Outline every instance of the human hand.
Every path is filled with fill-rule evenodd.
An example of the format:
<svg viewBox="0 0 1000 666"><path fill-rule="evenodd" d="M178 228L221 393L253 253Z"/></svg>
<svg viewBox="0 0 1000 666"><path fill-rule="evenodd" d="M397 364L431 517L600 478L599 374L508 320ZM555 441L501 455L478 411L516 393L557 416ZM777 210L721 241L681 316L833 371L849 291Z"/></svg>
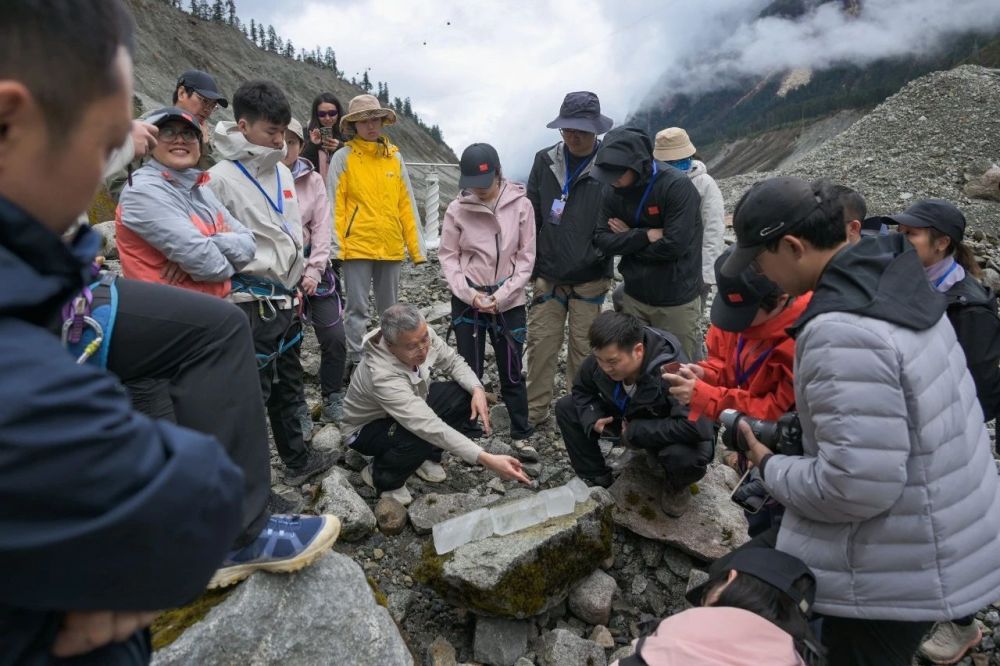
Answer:
<svg viewBox="0 0 1000 666"><path fill-rule="evenodd" d="M681 365L681 368L691 373L698 379L704 380L705 376L705 369L700 365L696 363L686 363Z"/></svg>
<svg viewBox="0 0 1000 666"><path fill-rule="evenodd" d="M175 285L188 278L188 274L175 263L173 262L167 262L161 271L160 277L168 284Z"/></svg>
<svg viewBox="0 0 1000 666"><path fill-rule="evenodd" d="M608 416L599 419L594 423L593 430L595 432L599 435L603 434L604 429L614 420L614 416Z"/></svg>
<svg viewBox="0 0 1000 666"><path fill-rule="evenodd" d="M689 405L693 396L697 378L691 371L682 367L675 373L663 372L661 377L671 385L669 392L679 402L684 405Z"/></svg>
<svg viewBox="0 0 1000 666"><path fill-rule="evenodd" d="M478 461L485 467L491 470L501 478L505 480L509 480L514 479L525 485L532 485L531 479L524 473L521 461L511 456L491 454L485 451L480 454Z"/></svg>
<svg viewBox="0 0 1000 666"><path fill-rule="evenodd" d="M619 218L609 218L608 223L609 228L615 233L623 233L628 231L632 228Z"/></svg>
<svg viewBox="0 0 1000 666"><path fill-rule="evenodd" d="M478 419L482 420L483 430L488 437L492 430L490 422L489 408L486 397L485 391L482 387L478 387L472 392L470 421Z"/></svg>
<svg viewBox="0 0 1000 666"><path fill-rule="evenodd" d="M336 150L340 147L341 143L338 139L332 138L324 138L322 141L322 147L326 150L332 152Z"/></svg>
<svg viewBox="0 0 1000 666"><path fill-rule="evenodd" d="M311 277L303 275L300 286L303 294L307 296L311 296L315 294L318 286L318 281Z"/></svg>
<svg viewBox="0 0 1000 666"><path fill-rule="evenodd" d="M134 148L134 156L136 159L146 156L157 144L157 139L159 128L153 125L140 120L132 120L132 127L130 132Z"/></svg>
<svg viewBox="0 0 1000 666"><path fill-rule="evenodd" d="M654 243L659 240L663 238L663 230L660 228L651 228L646 230L647 237L650 243Z"/></svg>
<svg viewBox="0 0 1000 666"><path fill-rule="evenodd" d="M320 133L318 129L313 129L309 131L309 135L310 141L314 144L318 144L322 143L322 138Z"/></svg>
<svg viewBox="0 0 1000 666"><path fill-rule="evenodd" d="M85 654L112 642L124 641L136 631L150 625L159 612L119 611L69 611L65 615L52 647L52 654L57 657L64 658Z"/></svg>
<svg viewBox="0 0 1000 666"><path fill-rule="evenodd" d="M746 442L747 446L746 457L754 466L759 466L764 457L773 453L756 438L751 427L745 420L741 419L738 425L742 439Z"/></svg>
<svg viewBox="0 0 1000 666"><path fill-rule="evenodd" d="M478 292L473 301L473 307L481 312L494 313L497 311L495 298L490 295L479 293Z"/></svg>

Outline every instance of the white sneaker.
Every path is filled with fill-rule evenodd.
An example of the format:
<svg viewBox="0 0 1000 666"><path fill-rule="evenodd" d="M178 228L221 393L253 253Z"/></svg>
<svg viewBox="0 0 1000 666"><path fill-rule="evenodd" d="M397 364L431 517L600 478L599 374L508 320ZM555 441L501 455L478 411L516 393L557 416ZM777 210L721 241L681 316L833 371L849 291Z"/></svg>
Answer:
<svg viewBox="0 0 1000 666"><path fill-rule="evenodd" d="M430 460L425 460L416 471L417 476L429 483L440 483L446 480L447 476L445 471L441 464Z"/></svg>
<svg viewBox="0 0 1000 666"><path fill-rule="evenodd" d="M383 491L380 494L381 497L386 497L391 498L399 502L404 507L412 503L413 498L405 484L399 488L393 490Z"/></svg>
<svg viewBox="0 0 1000 666"><path fill-rule="evenodd" d="M982 640L982 632L975 620L969 626L963 626L950 622L942 622L935 625L928 637L920 646L920 653L936 664L953 664L962 659L966 652L977 645Z"/></svg>
<svg viewBox="0 0 1000 666"><path fill-rule="evenodd" d="M373 480L372 473L372 466L369 464L363 468L360 474L361 478L365 484L374 489L375 487Z"/></svg>

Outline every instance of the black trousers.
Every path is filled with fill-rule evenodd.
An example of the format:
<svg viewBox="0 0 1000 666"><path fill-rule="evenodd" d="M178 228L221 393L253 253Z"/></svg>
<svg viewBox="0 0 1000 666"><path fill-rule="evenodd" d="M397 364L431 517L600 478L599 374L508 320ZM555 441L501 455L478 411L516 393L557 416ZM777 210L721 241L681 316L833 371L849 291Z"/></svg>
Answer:
<svg viewBox="0 0 1000 666"><path fill-rule="evenodd" d="M296 345L281 353L277 353L283 342L291 341L301 331L301 322L293 309L278 310L268 322L261 315L258 302L237 303L249 321L255 352L270 359L259 368L258 375L261 395L266 408L277 451L287 468L296 469L305 465L309 457L309 451L303 439L302 427L297 414L303 390L303 372L299 356L301 345ZM270 315L270 311L265 308L265 314Z"/></svg>
<svg viewBox="0 0 1000 666"><path fill-rule="evenodd" d="M579 417L570 394L558 399L555 409L556 420L567 449L572 467L579 477L592 480L612 473L600 451L598 435L586 433L579 421ZM671 444L654 450L666 474L667 487L678 490L698 481L706 474L707 466L712 459L715 447L707 441L695 446L684 444ZM632 446L652 450L640 441L631 441Z"/></svg>
<svg viewBox="0 0 1000 666"><path fill-rule="evenodd" d="M336 291L325 297L308 297L309 317L319 344L321 353L320 374L321 393L325 397L342 390L344 372L346 361L346 344L342 290L338 281L335 277L333 287ZM331 284L323 286L330 288Z"/></svg>
<svg viewBox="0 0 1000 666"><path fill-rule="evenodd" d="M821 640L827 652L829 666L910 666L924 636L933 627L933 622L908 622L881 620L867 620L822 616Z"/></svg>
<svg viewBox="0 0 1000 666"><path fill-rule="evenodd" d="M234 546L240 547L254 541L268 519L267 502L270 492L270 457L264 413L253 355L253 344L246 319L235 306L219 298L165 285L120 279L116 282L119 295L117 317L108 358L108 370L117 375L129 390L137 409L155 417L170 418L180 425L215 436L244 474L243 532Z"/></svg>
<svg viewBox="0 0 1000 666"><path fill-rule="evenodd" d="M399 489L425 460L441 461L442 450L407 430L392 418L386 417L366 424L350 446L364 455L372 457L372 479L377 490L381 491ZM429 389L427 404L445 423L458 431L469 419L471 408L471 395L456 381L434 382Z"/></svg>
<svg viewBox="0 0 1000 666"><path fill-rule="evenodd" d="M502 398L510 416L512 439L524 439L533 433L528 421L528 404L526 384L522 376L524 336L526 329L526 308L522 306L515 307L498 315L478 314L479 325L458 320L472 318L474 311L457 297L452 296L452 318L457 350L480 379L483 375L486 336L490 339L497 363Z"/></svg>

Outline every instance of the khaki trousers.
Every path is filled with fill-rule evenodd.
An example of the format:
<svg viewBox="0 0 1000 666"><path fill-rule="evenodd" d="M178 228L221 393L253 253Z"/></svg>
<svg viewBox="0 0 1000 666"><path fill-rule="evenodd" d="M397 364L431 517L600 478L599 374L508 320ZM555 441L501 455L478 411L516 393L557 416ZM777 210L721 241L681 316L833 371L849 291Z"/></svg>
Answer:
<svg viewBox="0 0 1000 666"><path fill-rule="evenodd" d="M565 382L566 392L570 391L577 371L583 361L590 353L588 338L589 327L601 310L601 303L588 301L605 295L611 282L608 278L575 285L559 285L538 277L533 284L534 299L547 295L555 295L542 303L534 302L528 310L526 351L528 410L529 423L534 426L547 418L553 397L557 361L564 339L564 330L568 319L569 329Z"/></svg>
<svg viewBox="0 0 1000 666"><path fill-rule="evenodd" d="M688 303L677 306L658 306L648 305L637 300L625 293L622 311L635 316L648 325L671 333L679 339L689 360L696 361L701 359L702 345L699 323L702 311L702 298L698 296Z"/></svg>

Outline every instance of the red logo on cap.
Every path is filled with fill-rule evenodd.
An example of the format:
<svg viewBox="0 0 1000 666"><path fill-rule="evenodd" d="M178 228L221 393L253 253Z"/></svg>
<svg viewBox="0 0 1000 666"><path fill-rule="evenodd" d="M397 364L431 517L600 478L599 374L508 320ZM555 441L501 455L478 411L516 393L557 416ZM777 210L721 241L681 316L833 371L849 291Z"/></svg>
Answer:
<svg viewBox="0 0 1000 666"><path fill-rule="evenodd" d="M481 173L485 173L489 171L489 167L488 163L483 163L479 165L479 170Z"/></svg>
<svg viewBox="0 0 1000 666"><path fill-rule="evenodd" d="M735 292L733 293L727 294L727 299L731 303L742 303L744 299L740 293Z"/></svg>
<svg viewBox="0 0 1000 666"><path fill-rule="evenodd" d="M293 190L287 189L282 192L284 193L283 194L285 199L292 199L294 196Z"/></svg>
<svg viewBox="0 0 1000 666"><path fill-rule="evenodd" d="M650 206L647 210L648 214L651 215L657 215L661 212L658 206Z"/></svg>

